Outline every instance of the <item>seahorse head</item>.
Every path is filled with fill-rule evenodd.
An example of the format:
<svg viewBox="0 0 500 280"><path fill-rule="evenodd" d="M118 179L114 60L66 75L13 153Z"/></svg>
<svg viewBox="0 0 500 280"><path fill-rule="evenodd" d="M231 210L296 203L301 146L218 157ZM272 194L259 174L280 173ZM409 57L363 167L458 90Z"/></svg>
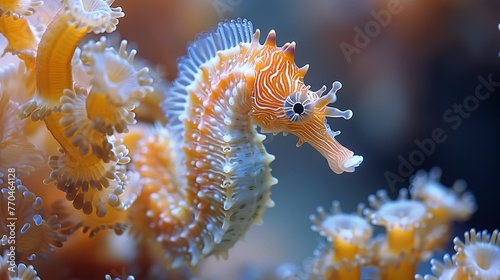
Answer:
<svg viewBox="0 0 500 280"><path fill-rule="evenodd" d="M308 64L300 69L294 62L295 42L287 43L280 47L276 47L276 34L272 29L261 49L261 55L256 60L256 68L254 86L252 92L252 116L256 124L260 127L262 132L275 134L281 132L285 135L289 133L296 135L299 139L297 146L307 142L322 154L327 160L331 169L336 173L351 172L362 162L363 158L353 154L353 152L341 145L335 138L340 132L331 130L326 120L327 117L342 117L348 120L353 115L351 110L342 111L327 105L336 101L336 93L341 87L341 82L334 82L331 90L323 95L326 90L326 85L316 91L312 91L310 86L304 84L303 79L309 68Z"/></svg>

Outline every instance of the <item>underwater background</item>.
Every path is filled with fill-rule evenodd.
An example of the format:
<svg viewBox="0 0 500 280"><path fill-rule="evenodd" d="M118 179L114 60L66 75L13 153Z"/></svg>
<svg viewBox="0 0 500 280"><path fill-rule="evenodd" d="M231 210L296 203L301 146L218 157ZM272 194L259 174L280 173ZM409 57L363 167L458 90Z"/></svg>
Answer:
<svg viewBox="0 0 500 280"><path fill-rule="evenodd" d="M344 212L354 212L359 202L367 204L367 197L380 189L387 190L391 198L395 198L400 188L408 187L410 174L418 170L439 166L443 171L441 182L450 187L456 179L464 179L477 201L478 209L469 221L455 225L453 236L461 236L470 228L493 230L500 227L500 210L498 203L500 196L500 132L500 30L500 1L460 1L437 0L408 1L314 0L308 1L222 0L144 1L117 1L126 14L116 30L138 49L139 56L154 63L170 81L176 77L176 59L185 54L186 44L194 39L196 34L214 27L222 20L240 17L249 19L265 35L270 29L276 29L278 46L293 40L297 43L296 62L298 66L311 65L305 80L314 90L338 80L344 83L335 106L341 109L350 109L355 113L351 120L329 119L332 129L342 131L338 138L341 143L363 157L364 161L354 173L337 175L332 172L324 158L307 144L297 149L295 136L269 135L265 142L268 152L277 157L272 164L273 174L280 181L272 190L276 207L266 210L263 226L253 226L243 242L239 242L229 253L229 259L217 261L212 257L198 268L202 279L246 279L284 263L299 266L310 257L322 238L310 229L309 215L315 213L318 205L329 209L333 200L339 200ZM447 250L434 254L439 260L445 252L453 253L451 236ZM489 79L492 86L477 93L475 89ZM420 266L419 273L429 273L428 264ZM377 15L390 15L377 21Z"/></svg>

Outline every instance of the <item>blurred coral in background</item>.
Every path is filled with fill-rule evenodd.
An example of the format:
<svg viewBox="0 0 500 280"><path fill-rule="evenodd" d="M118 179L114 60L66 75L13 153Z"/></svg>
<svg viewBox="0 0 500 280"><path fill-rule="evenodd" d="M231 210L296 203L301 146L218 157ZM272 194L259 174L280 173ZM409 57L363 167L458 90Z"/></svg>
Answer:
<svg viewBox="0 0 500 280"><path fill-rule="evenodd" d="M415 274L418 263L429 259L433 252L442 248L447 243L452 230L452 224L456 221L464 221L470 218L476 208L475 199L471 193L465 192L464 181L456 181L450 189L439 183L440 171L437 167L428 173L421 171L416 174L409 189L402 188L396 201L389 198L386 190L379 190L376 195L368 196L370 208L359 205L357 214L346 214L341 212L339 201L334 201L331 214L326 213L322 207L318 207L319 217L310 216L315 225L311 228L327 238L333 246L318 249L309 269L311 274L308 279L361 279L362 268L372 267L376 269L369 278L378 279L412 279ZM483 260L487 255L494 259L500 258L495 230L491 240L490 249L478 254L468 254L468 262L482 263L474 267L468 266L457 257L458 269L468 268L462 272L462 278L452 279L469 279L474 276L478 279L497 279L500 275L497 263ZM373 229L372 225L384 226L385 233L372 238ZM487 233L483 233L485 240L488 244ZM460 246L462 256L464 246L461 242ZM411 198L407 198L410 191Z"/></svg>
<svg viewBox="0 0 500 280"><path fill-rule="evenodd" d="M500 33L498 29L500 2L375 0L371 1L320 0L304 1L195 0L181 1L126 1L36 0L0 2L0 43L3 54L0 60L0 135L1 229L0 279L100 279L165 279L257 279L414 279L451 279L500 279L498 218L499 147ZM187 205L163 198L173 195L166 170L176 170L169 139L173 136L158 127L169 121L159 105L178 73L178 58L186 54L186 44L224 19L247 18L265 34L275 28L278 46L292 40L298 43L294 58L298 65L311 64L305 83L319 89L325 81L340 80L344 85L339 107L350 107L355 113L350 122L335 121L335 128L347 132L337 137L363 155L366 160L354 174L335 175L322 156L308 145L300 149L290 148L297 142L294 136L269 135L262 143L277 158L271 164L273 175L280 180L272 190L276 206L263 214L264 226L254 227L229 251L228 259L207 258L193 271L185 267L169 270L173 262L158 245L143 241L156 238L148 220L137 218L146 212L150 218L170 206L175 214L165 218L182 227ZM9 272L9 197L15 200L16 274ZM369 206L359 205L356 214L345 210L368 197ZM332 212L316 207L333 203ZM318 246L318 233L328 239ZM166 192L158 190L157 185L168 185ZM131 225L129 213L137 219ZM146 204L145 194L152 198Z"/></svg>

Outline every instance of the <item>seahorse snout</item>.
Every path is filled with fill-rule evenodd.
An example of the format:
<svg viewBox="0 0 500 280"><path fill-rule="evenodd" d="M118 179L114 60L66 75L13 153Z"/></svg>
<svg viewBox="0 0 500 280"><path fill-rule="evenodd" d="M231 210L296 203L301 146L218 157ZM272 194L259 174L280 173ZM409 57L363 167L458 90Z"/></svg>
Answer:
<svg viewBox="0 0 500 280"><path fill-rule="evenodd" d="M344 172L354 172L356 167L357 167L363 162L363 156L355 155L352 151L345 147L337 141L336 136L341 133L330 130L328 126L327 126L319 120L314 121L314 120L302 125L300 130L292 131L295 135L299 137L299 141L297 144L298 147L304 143L308 143L322 155L327 161L330 167L335 173L340 174Z"/></svg>
<svg viewBox="0 0 500 280"><path fill-rule="evenodd" d="M342 170L346 172L354 172L356 167L357 167L362 163L363 159L363 157L358 155L352 155L343 162L342 166Z"/></svg>

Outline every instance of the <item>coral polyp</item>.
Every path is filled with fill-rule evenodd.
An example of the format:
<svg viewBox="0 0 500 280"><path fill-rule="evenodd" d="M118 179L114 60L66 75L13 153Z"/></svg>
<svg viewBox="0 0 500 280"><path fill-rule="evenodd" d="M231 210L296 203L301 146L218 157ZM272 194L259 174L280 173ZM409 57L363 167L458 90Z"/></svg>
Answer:
<svg viewBox="0 0 500 280"><path fill-rule="evenodd" d="M489 235L487 231L477 232L474 228L464 234L465 244L458 238L454 238L455 249L457 253L453 259L459 267L463 267L467 274L478 279L496 279L500 278L500 244L499 231L495 230Z"/></svg>
<svg viewBox="0 0 500 280"><path fill-rule="evenodd" d="M373 267L377 269L374 275L380 279L413 279L419 263L429 259L433 251L443 248L451 233L450 229L454 221L462 221L470 216L476 208L473 195L461 189L462 196L456 194L452 188L448 188L438 182L440 170L436 168L429 173L420 170L413 178L410 189L412 196L408 197L409 191L405 188L400 189L397 199L391 200L386 190L380 190L375 194L368 197L370 207L358 206L358 214L345 214L340 212L339 202L334 201L332 214L327 214L322 208L318 210L320 217L310 216L313 223L312 229L326 237L331 244L331 248L324 249L323 244L315 253L314 262L307 268L311 279L360 279L364 268ZM442 279L468 279L466 278L453 278L475 274L480 275L477 268L488 259L488 266L496 267L495 253L486 253L498 250L498 231L494 231L490 238L485 231L483 240L473 229L470 235L466 232L466 245L455 238L457 254L452 261L449 256L444 258L445 265L433 259L433 272ZM436 203L445 204L449 201L458 201L461 196L466 207L460 207L467 215L454 215L460 210L455 207L436 207ZM378 225L385 229L385 234L373 237L372 233ZM467 274L460 268L468 266L476 269L470 268L472 273ZM436 209L440 209L441 215L435 218ZM443 193L449 194L444 202ZM423 279L422 275L416 275L416 279ZM486 254L494 259L484 258ZM424 279L434 279L432 275ZM480 279L497 279L493 278L479 278ZM459 181L463 187L463 182Z"/></svg>
<svg viewBox="0 0 500 280"><path fill-rule="evenodd" d="M338 201L332 202L332 210L330 214L326 213L322 207L318 208L319 217L312 215L310 218L313 223L312 229L320 233L320 235L325 236L332 246L326 250L322 249L318 249L315 253L315 260L311 267L311 271L312 277L322 279L359 279L361 276L361 270L362 266L371 262L373 256L368 249L368 243L373 233L373 229L369 222L362 216L363 205L359 205L357 214L352 214L342 213Z"/></svg>
<svg viewBox="0 0 500 280"><path fill-rule="evenodd" d="M430 280L445 279L452 279L463 280L468 279L481 280L491 280L500 279L500 245L499 230L497 229L490 233L486 230L479 232L472 228L471 230L464 233L464 242L458 237L453 238L454 248L456 252L452 257L447 253L443 258L444 264L434 259L431 260L433 275L425 275L425 278ZM420 280L424 279L423 275L416 275L415 279Z"/></svg>

